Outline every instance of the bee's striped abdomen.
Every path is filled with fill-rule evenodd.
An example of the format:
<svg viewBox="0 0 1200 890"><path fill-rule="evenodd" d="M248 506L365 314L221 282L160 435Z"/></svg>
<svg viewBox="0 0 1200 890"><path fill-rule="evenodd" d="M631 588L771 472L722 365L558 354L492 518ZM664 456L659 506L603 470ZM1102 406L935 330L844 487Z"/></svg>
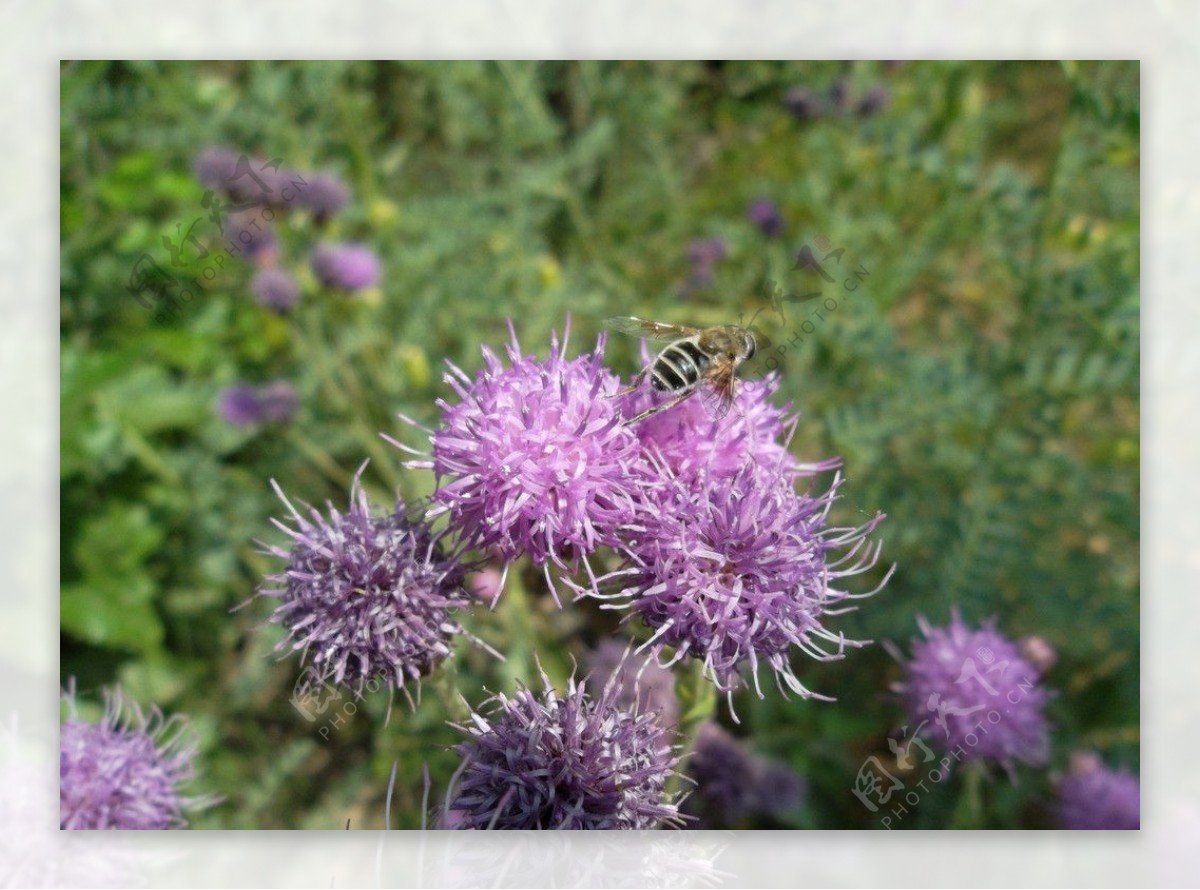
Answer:
<svg viewBox="0 0 1200 890"><path fill-rule="evenodd" d="M695 386L701 379L710 359L700 349L692 337L672 343L661 352L651 369L651 380L653 388L659 391L681 391Z"/></svg>

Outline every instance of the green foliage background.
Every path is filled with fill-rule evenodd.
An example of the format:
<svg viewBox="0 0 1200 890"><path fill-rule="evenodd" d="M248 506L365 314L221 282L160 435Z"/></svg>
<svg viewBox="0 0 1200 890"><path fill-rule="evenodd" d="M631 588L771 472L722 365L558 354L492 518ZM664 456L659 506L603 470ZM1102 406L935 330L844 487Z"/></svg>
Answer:
<svg viewBox="0 0 1200 890"><path fill-rule="evenodd" d="M226 801L192 820L197 828L379 827L389 770L398 764L393 825L419 826L423 763L440 791L454 765L456 690L473 703L530 675L534 648L559 681L577 654L612 628L611 616L584 605L555 610L538 575L517 574L499 609L470 618L470 628L509 656L502 665L466 648L412 710L369 695L327 741L288 704L298 662L271 657L278 635L261 600L235 613L273 564L253 540L282 541L268 519L282 512L268 479L305 502L344 504L352 472L369 457L366 483L378 500L427 495L433 482L378 437L381 431L421 445L396 412L433 424L443 359L476 370L480 344L501 345L511 317L525 347L542 351L570 314L574 352L588 348L606 315L632 314L693 325L728 323L756 312L771 341L750 376L781 365L781 394L803 413L793 450L811 459L842 455L848 480L837 512L847 521L884 510L885 561L899 564L888 588L834 625L849 635L908 646L918 614L943 624L956 606L972 624L994 615L1008 636L1040 635L1055 647L1053 767L974 784L958 778L927 793L900 827L1043 827L1051 825L1052 777L1079 746L1138 767L1139 70L1137 63L475 63L73 63L61 66L61 446L62 670L94 704L99 687L119 682L134 699L191 715L202 736L199 790L222 793ZM332 170L353 186L354 200L324 233L296 215L281 224L285 266L300 276L305 295L294 315L272 316L249 298L250 265L231 262L175 321L162 326L125 291L134 264L144 252L167 264L162 238L206 215L190 164L208 144L222 144L302 170ZM798 664L802 680L838 703L739 697L740 727L758 752L790 762L811 785L802 811L759 827L878 827L850 790L858 768L904 720L889 687L899 671L878 644L829 665ZM365 240L384 260L382 285L354 298L321 292L305 263L309 246L324 238ZM303 400L292 425L238 430L220 422L213 406L223 386L288 378ZM790 268L797 247L823 238L844 251L834 286L840 305L794 341L815 303L770 308L770 293L812 283ZM802 123L781 102L792 86L824 96L837 82L849 88L850 108ZM729 248L710 287L686 288L689 243L719 235ZM787 223L783 238L768 239L746 219L747 202L762 195L778 201ZM608 360L623 374L636 369L636 342L612 342ZM880 113L858 116L853 103L878 84L891 93ZM851 294L840 272L861 266L868 274Z"/></svg>

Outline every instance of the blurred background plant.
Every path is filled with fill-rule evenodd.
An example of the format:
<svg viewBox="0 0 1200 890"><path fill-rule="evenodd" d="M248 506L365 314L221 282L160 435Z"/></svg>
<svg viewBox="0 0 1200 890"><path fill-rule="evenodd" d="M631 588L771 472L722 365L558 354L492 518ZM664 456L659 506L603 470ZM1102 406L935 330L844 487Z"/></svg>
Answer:
<svg viewBox="0 0 1200 890"><path fill-rule="evenodd" d="M399 706L385 724L385 692L305 716L289 703L300 666L271 656L281 633L258 602L232 615L274 567L253 540L281 543L268 518L280 512L269 479L306 502L346 507L353 472L370 457L363 482L377 504L429 495L431 475L407 469L380 431L419 446L397 412L433 425L444 358L474 374L483 342L499 349L511 317L526 349L545 354L549 334L571 315L575 355L615 313L699 326L756 318L764 342L748 376L781 370L780 395L803 414L792 448L804 460L842 455L848 478L832 520L854 526L882 509L885 562L900 565L888 588L837 623L846 636L908 644L920 614L943 626L956 606L973 627L994 615L1007 638L1038 637L1058 659L1048 671L1051 772L1063 773L1076 749L1137 772L1139 745L1139 73L1137 63L943 62L234 63L71 62L61 65L61 668L86 698L117 682L131 699L190 716L199 736L196 789L225 799L192 819L197 828L378 828L391 764L398 764L392 825L420 826L423 763L441 788L455 765L457 689L473 704L534 678L533 647L557 682L614 630L614 618L588 604L555 609L538 574L514 572L497 608L464 619L506 662L464 646L413 711ZM740 747L798 777L795 804L745 815L748 827L878 827L851 789L865 758L885 757L905 714L892 687L901 671L881 645L834 664L795 664L802 681L838 703L738 696ZM1016 783L954 778L925 794L896 827L1053 827L1056 808L1048 770L1018 766ZM315 185L307 204L273 211L270 242L215 258L230 238L202 152L225 147L260 171L273 160ZM195 292L171 314L147 308L135 295L145 257ZM626 376L639 367L638 343L616 339L606 356ZM804 246L828 276L795 260Z"/></svg>

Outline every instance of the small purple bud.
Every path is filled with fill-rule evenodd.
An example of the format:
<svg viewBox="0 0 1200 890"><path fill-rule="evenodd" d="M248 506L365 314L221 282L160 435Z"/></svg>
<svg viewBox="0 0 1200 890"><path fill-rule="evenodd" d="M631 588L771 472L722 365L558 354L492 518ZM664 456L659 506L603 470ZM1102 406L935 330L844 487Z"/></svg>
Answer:
<svg viewBox="0 0 1200 890"><path fill-rule="evenodd" d="M750 221L756 226L768 237L775 237L782 233L784 222L782 216L776 203L768 198L759 198L752 201L748 207L747 214Z"/></svg>
<svg viewBox="0 0 1200 890"><path fill-rule="evenodd" d="M785 96L784 105L797 121L804 122L812 120L821 116L824 110L822 101L813 91L805 87L799 86L790 89Z"/></svg>
<svg viewBox="0 0 1200 890"><path fill-rule="evenodd" d="M268 268L258 272L251 284L251 288L258 303L264 307L280 313L286 312L294 307L299 297L299 288L294 278L285 271L277 268Z"/></svg>
<svg viewBox="0 0 1200 890"><path fill-rule="evenodd" d="M365 246L357 244L325 244L317 247L313 255L312 266L318 280L327 287L351 291L365 289L375 284L380 276L380 263L375 254Z"/></svg>

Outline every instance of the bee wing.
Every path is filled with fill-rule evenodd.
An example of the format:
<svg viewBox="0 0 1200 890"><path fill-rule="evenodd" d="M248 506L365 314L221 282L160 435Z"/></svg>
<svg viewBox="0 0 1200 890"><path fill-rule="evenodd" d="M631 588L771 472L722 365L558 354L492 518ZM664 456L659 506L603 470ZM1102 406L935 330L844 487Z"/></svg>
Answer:
<svg viewBox="0 0 1200 890"><path fill-rule="evenodd" d="M719 421L727 415L734 401L736 384L735 363L731 360L714 361L706 376L707 386L703 387L702 397L703 403L710 416Z"/></svg>
<svg viewBox="0 0 1200 890"><path fill-rule="evenodd" d="M630 316L615 316L605 319L605 327L635 336L659 340L673 340L686 337L694 336L700 333L700 329L680 325L676 325L652 321Z"/></svg>

